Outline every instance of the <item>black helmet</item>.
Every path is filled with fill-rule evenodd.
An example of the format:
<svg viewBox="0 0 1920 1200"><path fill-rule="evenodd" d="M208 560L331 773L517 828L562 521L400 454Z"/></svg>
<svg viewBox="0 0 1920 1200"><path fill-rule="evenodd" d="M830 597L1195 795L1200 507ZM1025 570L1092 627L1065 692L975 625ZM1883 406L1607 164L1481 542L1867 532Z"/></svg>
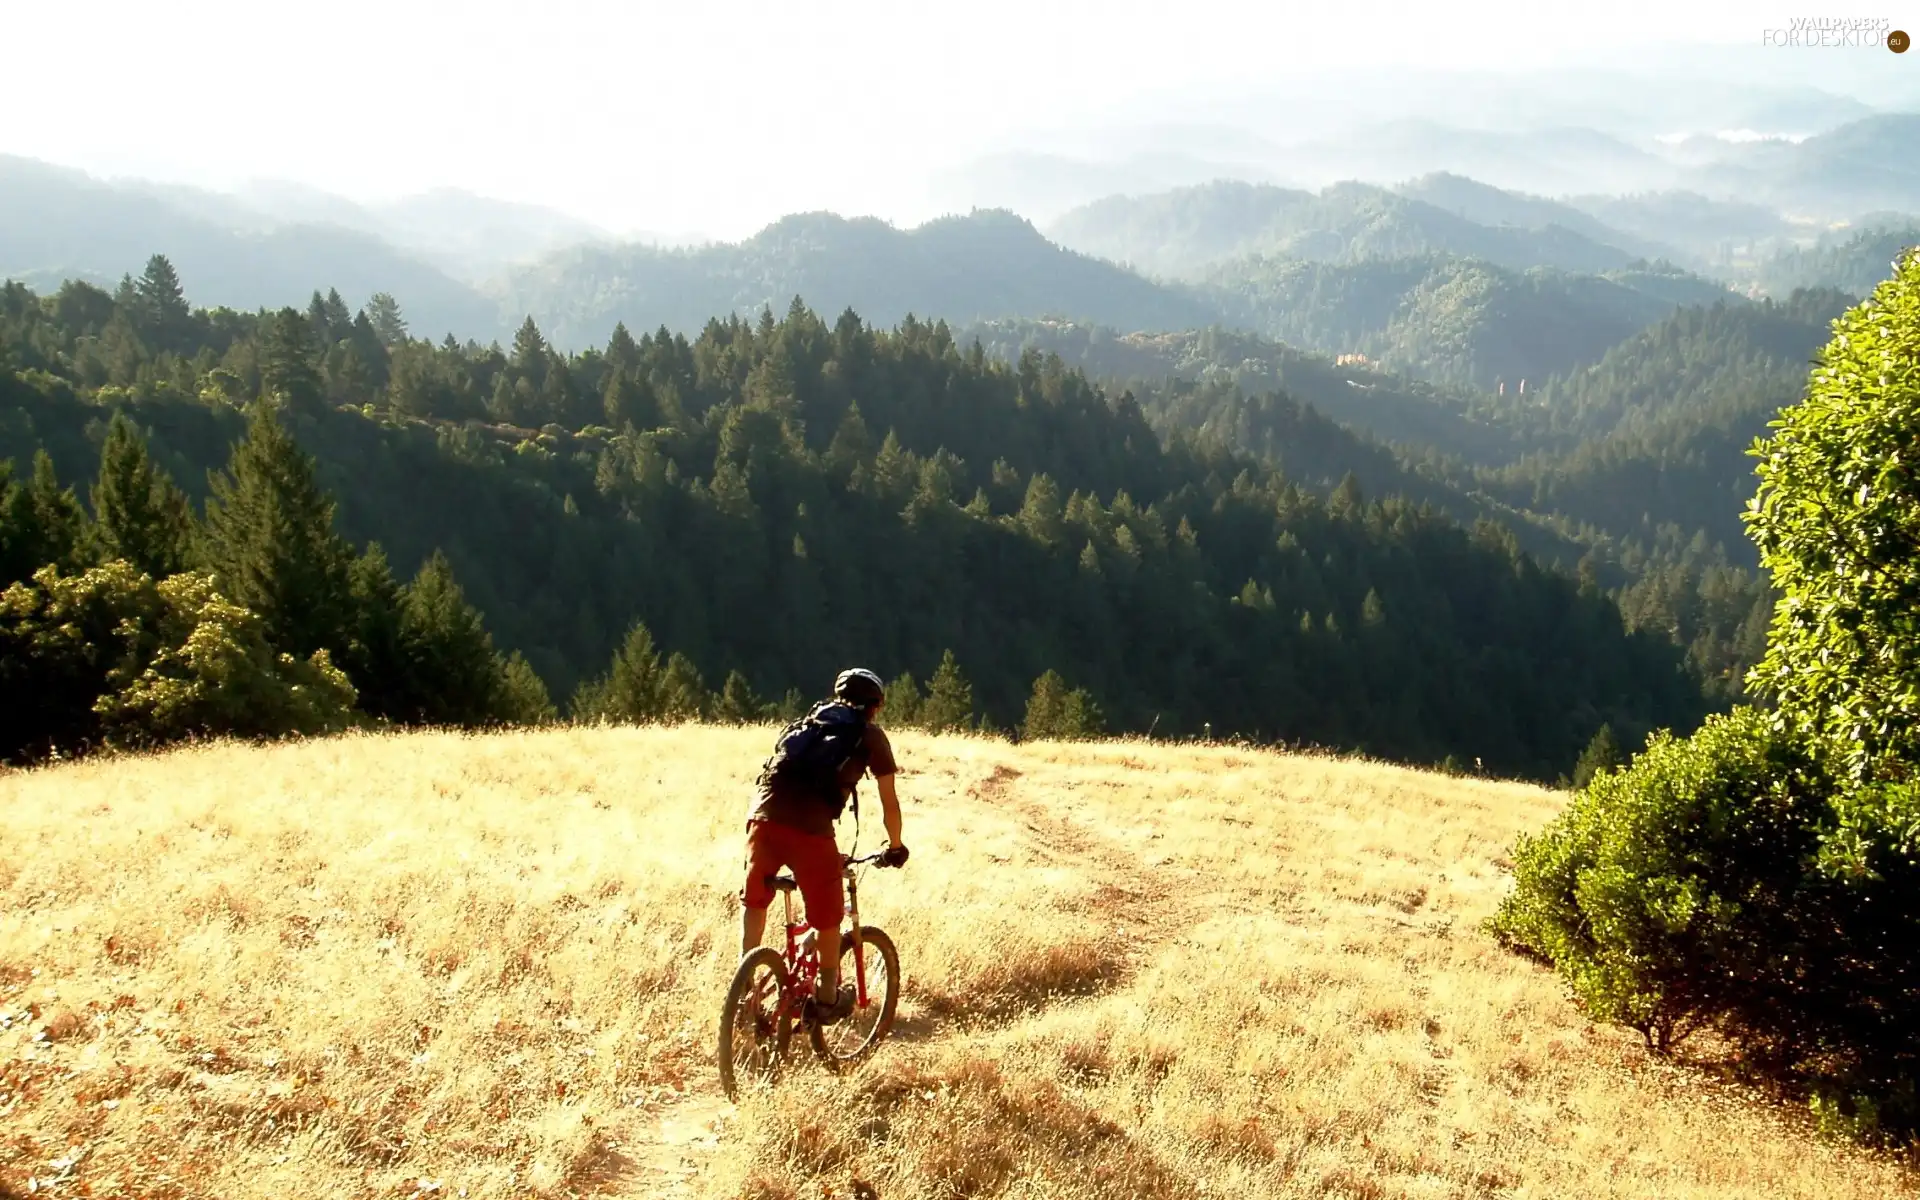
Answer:
<svg viewBox="0 0 1920 1200"><path fill-rule="evenodd" d="M835 697L861 707L868 707L881 703L884 698L884 687L878 675L866 668L851 668L840 673L835 680L834 689Z"/></svg>

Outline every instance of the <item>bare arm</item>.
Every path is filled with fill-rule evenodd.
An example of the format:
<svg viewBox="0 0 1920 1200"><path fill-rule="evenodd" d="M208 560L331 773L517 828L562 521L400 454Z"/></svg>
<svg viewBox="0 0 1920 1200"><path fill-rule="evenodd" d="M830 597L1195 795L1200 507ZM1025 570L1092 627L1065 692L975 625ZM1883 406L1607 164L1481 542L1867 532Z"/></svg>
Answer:
<svg viewBox="0 0 1920 1200"><path fill-rule="evenodd" d="M896 777L892 774L875 777L875 782L882 802L883 820L891 845L897 847L902 844L902 820L896 788Z"/></svg>

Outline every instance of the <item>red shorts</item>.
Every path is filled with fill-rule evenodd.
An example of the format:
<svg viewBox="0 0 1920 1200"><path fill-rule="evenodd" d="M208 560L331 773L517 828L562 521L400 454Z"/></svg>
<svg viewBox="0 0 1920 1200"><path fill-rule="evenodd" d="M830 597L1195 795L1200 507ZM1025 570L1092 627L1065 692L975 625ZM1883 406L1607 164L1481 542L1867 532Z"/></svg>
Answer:
<svg viewBox="0 0 1920 1200"><path fill-rule="evenodd" d="M749 822L747 879L740 898L747 909L767 909L775 893L765 880L783 868L790 868L804 901L807 923L816 928L837 928L845 914L842 856L832 835L809 834L775 822L759 820Z"/></svg>

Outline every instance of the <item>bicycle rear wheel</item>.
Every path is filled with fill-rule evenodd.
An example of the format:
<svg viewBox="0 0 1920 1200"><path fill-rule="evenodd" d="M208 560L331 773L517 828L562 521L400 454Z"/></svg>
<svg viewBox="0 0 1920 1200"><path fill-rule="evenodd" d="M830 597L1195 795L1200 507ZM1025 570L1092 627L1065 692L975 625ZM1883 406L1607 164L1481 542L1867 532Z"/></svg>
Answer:
<svg viewBox="0 0 1920 1200"><path fill-rule="evenodd" d="M835 1071L865 1059L888 1033L894 1023L900 988L900 973L898 953L888 934L878 928L861 926L862 957L866 983L867 1005L856 1006L846 1019L826 1027L811 1019L805 1023L814 1054ZM853 938L843 937L839 980L850 984L856 979Z"/></svg>
<svg viewBox="0 0 1920 1200"><path fill-rule="evenodd" d="M765 946L756 948L742 959L728 990L718 1029L718 1063L723 1089L730 1100L736 1100L743 1088L776 1079L789 1047L795 1013L788 1011L789 973L779 951Z"/></svg>

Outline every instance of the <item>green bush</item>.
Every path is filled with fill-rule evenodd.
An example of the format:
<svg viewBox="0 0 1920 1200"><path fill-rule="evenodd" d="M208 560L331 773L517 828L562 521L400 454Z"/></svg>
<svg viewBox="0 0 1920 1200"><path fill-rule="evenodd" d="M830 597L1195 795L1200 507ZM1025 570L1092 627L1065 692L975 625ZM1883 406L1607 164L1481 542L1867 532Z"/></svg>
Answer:
<svg viewBox="0 0 1920 1200"><path fill-rule="evenodd" d="M1737 1039L1750 1066L1806 1084L1822 1126L1860 1136L1915 1128L1914 1080L1920 1079L1920 977L1910 949L1920 943L1920 878L1911 849L1920 827L1920 796L1903 787L1857 790L1848 786L1843 748L1793 731L1767 713L1743 707L1712 719L1689 739L1662 733L1622 772L1598 775L1556 821L1515 848L1515 886L1490 923L1502 942L1552 961L1591 1015L1639 1030L1652 1050L1663 1053L1695 1029L1711 1025Z"/></svg>
<svg viewBox="0 0 1920 1200"><path fill-rule="evenodd" d="M267 645L263 620L215 592L210 574L179 574L153 587L160 603L152 622L158 650L135 675L130 666L115 674L115 690L98 698L93 706L109 742L131 746L158 744L197 735L268 737L336 732L351 724L356 695L345 674L332 664L326 650L318 650L304 663Z"/></svg>
<svg viewBox="0 0 1920 1200"><path fill-rule="evenodd" d="M158 584L121 559L74 575L49 566L0 593L0 757L28 761L105 745L150 745L189 735L273 736L333 731L347 725L355 698L351 685L322 650L303 662L269 648L261 618L215 592L209 575L183 573Z"/></svg>
<svg viewBox="0 0 1920 1200"><path fill-rule="evenodd" d="M1775 730L1763 713L1741 708L1710 721L1689 739L1659 733L1624 772L1598 774L1560 817L1537 837L1523 838L1515 850L1515 888L1494 917L1494 930L1503 940L1554 961L1592 1015L1640 1030L1650 1047L1663 1051L1702 1023L1739 1019L1791 975L1798 934L1794 906L1819 853L1832 775L1828 765L1801 740Z"/></svg>

